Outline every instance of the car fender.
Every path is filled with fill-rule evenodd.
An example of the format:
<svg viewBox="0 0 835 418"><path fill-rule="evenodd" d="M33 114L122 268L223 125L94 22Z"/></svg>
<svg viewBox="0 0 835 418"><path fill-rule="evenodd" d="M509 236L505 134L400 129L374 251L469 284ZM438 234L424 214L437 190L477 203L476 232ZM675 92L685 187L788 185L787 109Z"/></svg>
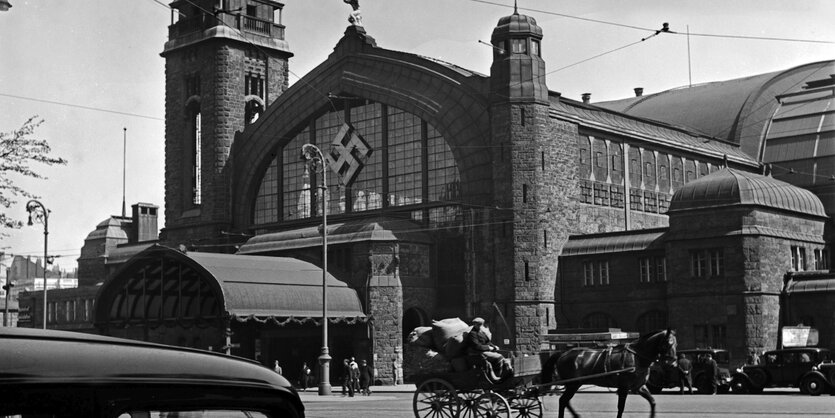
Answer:
<svg viewBox="0 0 835 418"><path fill-rule="evenodd" d="M800 386L801 382L809 376L813 375L818 376L831 385L832 383L827 377L825 374L818 370L812 370L807 372L800 376L800 377L796 383L797 386ZM832 374L835 378L835 374L831 373L829 374Z"/></svg>

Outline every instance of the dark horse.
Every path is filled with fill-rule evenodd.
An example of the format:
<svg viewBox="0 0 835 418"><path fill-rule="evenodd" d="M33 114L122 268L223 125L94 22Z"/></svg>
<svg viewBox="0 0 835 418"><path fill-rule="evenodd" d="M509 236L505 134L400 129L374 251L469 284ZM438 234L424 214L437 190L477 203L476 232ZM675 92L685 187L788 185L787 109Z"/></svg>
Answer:
<svg viewBox="0 0 835 418"><path fill-rule="evenodd" d="M650 417L655 417L655 401L645 385L648 377L650 365L657 360L672 364L676 359L676 340L674 332L668 329L643 335L635 342L602 349L584 348L574 348L566 352L552 355L544 364L541 375L541 383L553 382L564 385L565 389L559 400L559 417L563 418L567 407L574 417L580 417L568 403L582 385L587 384L604 387L617 388L618 400L618 418L622 417L628 392L638 393L649 402L651 410ZM632 369L628 372L614 373L625 369Z"/></svg>

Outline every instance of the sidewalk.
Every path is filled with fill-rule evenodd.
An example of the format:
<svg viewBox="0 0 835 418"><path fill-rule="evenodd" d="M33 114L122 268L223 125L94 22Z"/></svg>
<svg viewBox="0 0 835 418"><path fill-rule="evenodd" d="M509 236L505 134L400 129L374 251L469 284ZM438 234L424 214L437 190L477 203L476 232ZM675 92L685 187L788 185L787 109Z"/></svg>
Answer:
<svg viewBox="0 0 835 418"><path fill-rule="evenodd" d="M322 396L318 395L318 387L309 388L305 391L298 392L303 402L351 401L355 401L389 399L389 394L400 393L413 393L416 388L414 384L405 384L401 385L371 386L372 395L368 396L357 394L353 397L346 396L342 397L341 386L333 386L331 395L327 396Z"/></svg>

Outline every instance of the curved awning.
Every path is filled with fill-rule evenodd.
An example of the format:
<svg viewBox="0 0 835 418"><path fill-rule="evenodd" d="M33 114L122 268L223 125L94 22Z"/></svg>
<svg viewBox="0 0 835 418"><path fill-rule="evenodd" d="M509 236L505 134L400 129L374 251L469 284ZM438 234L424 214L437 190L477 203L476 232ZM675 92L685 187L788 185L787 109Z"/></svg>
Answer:
<svg viewBox="0 0 835 418"><path fill-rule="evenodd" d="M211 274L221 285L226 312L235 317L277 317L322 318L322 269L313 264L293 258L246 255L235 255L191 252L184 254ZM326 277L328 293L328 318L349 318L365 317L356 291L327 273Z"/></svg>
<svg viewBox="0 0 835 418"><path fill-rule="evenodd" d="M191 252L183 252L157 244L131 258L110 281L103 285L97 300L96 323L115 323L119 324L142 323L209 321L230 318L240 321L252 320L277 323L317 321L323 317L323 280L321 267L292 258ZM355 290L329 274L326 276L327 290L327 316L331 322L339 321L352 323L368 321Z"/></svg>

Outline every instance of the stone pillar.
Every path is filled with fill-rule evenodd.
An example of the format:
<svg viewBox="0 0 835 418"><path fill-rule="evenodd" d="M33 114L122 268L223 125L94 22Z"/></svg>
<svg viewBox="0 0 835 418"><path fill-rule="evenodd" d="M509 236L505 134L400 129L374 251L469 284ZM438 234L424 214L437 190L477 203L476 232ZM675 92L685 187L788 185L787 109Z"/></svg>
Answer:
<svg viewBox="0 0 835 418"><path fill-rule="evenodd" d="M393 364L402 365L402 334L403 290L399 275L399 266L398 247L397 243L372 243L369 248L369 271L367 291L367 313L374 318L369 326L371 335L373 356L370 366L377 369L378 374L377 378L385 384L394 384L395 378Z"/></svg>

